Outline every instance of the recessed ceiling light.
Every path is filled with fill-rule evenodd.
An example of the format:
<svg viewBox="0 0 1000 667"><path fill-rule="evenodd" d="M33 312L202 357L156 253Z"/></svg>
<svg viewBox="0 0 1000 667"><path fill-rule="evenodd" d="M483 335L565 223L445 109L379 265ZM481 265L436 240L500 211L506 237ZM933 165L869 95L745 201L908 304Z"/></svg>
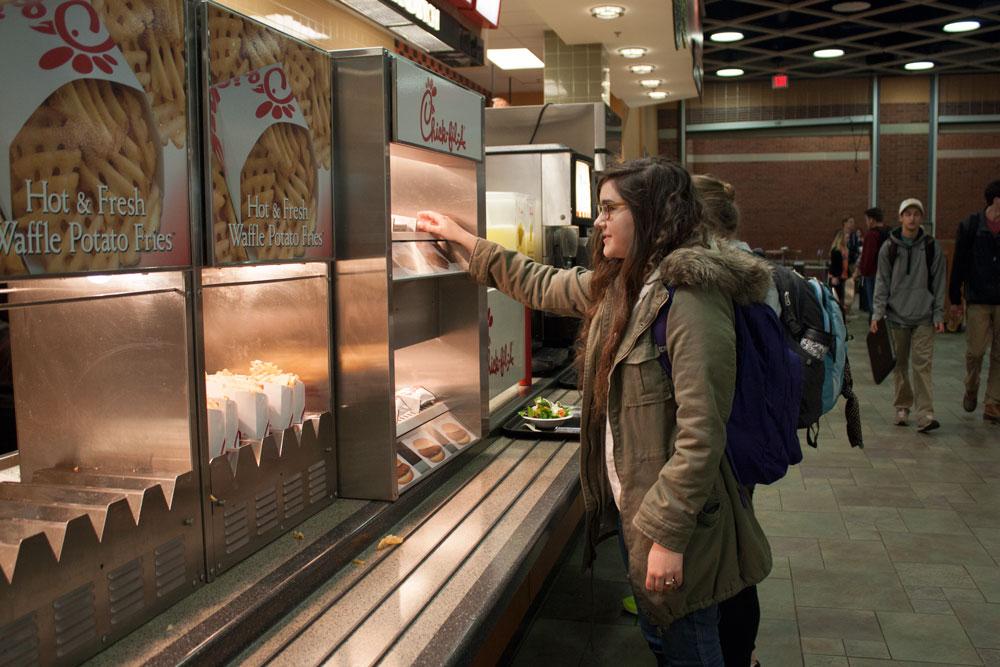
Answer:
<svg viewBox="0 0 1000 667"><path fill-rule="evenodd" d="M635 65L629 66L629 71L635 74L641 75L645 75L649 74L655 70L655 66L646 64Z"/></svg>
<svg viewBox="0 0 1000 667"><path fill-rule="evenodd" d="M629 59L635 59L640 58L646 55L647 49L640 47L626 47L618 49L618 53L622 56Z"/></svg>
<svg viewBox="0 0 1000 667"><path fill-rule="evenodd" d="M590 12L594 18L605 20L612 20L621 17L625 12L625 8L617 5L602 5L591 8Z"/></svg>
<svg viewBox="0 0 1000 667"><path fill-rule="evenodd" d="M722 77L735 77L744 75L744 70L740 68L724 68L716 71L716 75Z"/></svg>
<svg viewBox="0 0 1000 667"><path fill-rule="evenodd" d="M544 67L544 62L541 60L527 48L512 48L508 49L488 49L486 58L499 67L504 70L536 69Z"/></svg>
<svg viewBox="0 0 1000 667"><path fill-rule="evenodd" d="M839 13L853 13L863 11L869 9L871 5L869 2L857 1L850 1L846 2L842 2L835 4L831 7L832 10Z"/></svg>
<svg viewBox="0 0 1000 667"><path fill-rule="evenodd" d="M744 38L743 32L737 32L734 30L724 30L726 31L712 33L708 38L714 42L737 42Z"/></svg>
<svg viewBox="0 0 1000 667"><path fill-rule="evenodd" d="M329 35L317 31L302 23L290 15L277 13L264 16L255 16L260 20L294 36L306 40L317 40L328 39Z"/></svg>
<svg viewBox="0 0 1000 667"><path fill-rule="evenodd" d="M714 42L720 42L724 43L731 42L735 42L744 39L744 34L737 31L723 31L714 33L710 36L710 40Z"/></svg>
<svg viewBox="0 0 1000 667"><path fill-rule="evenodd" d="M948 23L943 28L943 32L953 33L957 33L973 31L978 29L981 27L981 23L977 20L965 20Z"/></svg>
<svg viewBox="0 0 1000 667"><path fill-rule="evenodd" d="M663 81L660 79L645 79L639 81L640 85L647 88L657 88Z"/></svg>
<svg viewBox="0 0 1000 667"><path fill-rule="evenodd" d="M932 69L935 66L933 62L929 61L916 61L908 63L904 64L904 69L911 71L916 71Z"/></svg>
<svg viewBox="0 0 1000 667"><path fill-rule="evenodd" d="M820 49L813 52L813 56L822 59L827 59L841 57L845 53L843 49L835 48L828 48L824 49Z"/></svg>
<svg viewBox="0 0 1000 667"><path fill-rule="evenodd" d="M660 100L664 99L669 96L669 93L665 91L651 91L647 93L650 98L656 100Z"/></svg>

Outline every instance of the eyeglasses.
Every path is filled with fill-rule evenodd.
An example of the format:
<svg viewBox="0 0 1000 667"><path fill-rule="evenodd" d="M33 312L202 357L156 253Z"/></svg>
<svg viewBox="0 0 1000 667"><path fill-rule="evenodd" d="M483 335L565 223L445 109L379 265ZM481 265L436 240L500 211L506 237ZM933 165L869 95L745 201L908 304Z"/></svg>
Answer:
<svg viewBox="0 0 1000 667"><path fill-rule="evenodd" d="M619 202L617 203L599 203L596 208L599 216L603 216L608 219L614 211L620 208L627 207L626 202Z"/></svg>

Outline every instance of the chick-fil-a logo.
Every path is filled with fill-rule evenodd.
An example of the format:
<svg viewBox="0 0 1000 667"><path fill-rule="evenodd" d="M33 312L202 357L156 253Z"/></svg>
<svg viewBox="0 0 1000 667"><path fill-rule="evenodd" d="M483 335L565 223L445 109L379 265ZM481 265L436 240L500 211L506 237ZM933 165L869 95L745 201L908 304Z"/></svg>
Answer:
<svg viewBox="0 0 1000 667"><path fill-rule="evenodd" d="M266 72L262 83L254 88L254 92L263 94L268 98L257 107L255 114L257 118L262 118L270 112L273 119L278 120L284 115L289 118L293 117L295 109L293 101L293 94L285 73L280 67L276 67Z"/></svg>
<svg viewBox="0 0 1000 667"><path fill-rule="evenodd" d="M428 77L420 105L420 127L421 137L425 142L447 146L449 151L463 150L467 148L465 137L465 124L452 121L438 120L436 116L436 108L434 101L438 91L433 79Z"/></svg>
<svg viewBox="0 0 1000 667"><path fill-rule="evenodd" d="M56 69L71 61L72 68L79 74L90 74L95 67L110 75L119 62L112 56L106 53L115 47L114 41L102 30L101 21L96 11L86 0L70 0L56 7L53 19L44 21L32 27L34 31L59 37L64 44L45 52L39 60L39 66L44 70ZM25 6L25 11L34 8L40 8L41 12L38 17L44 16L44 7L39 3L32 3Z"/></svg>

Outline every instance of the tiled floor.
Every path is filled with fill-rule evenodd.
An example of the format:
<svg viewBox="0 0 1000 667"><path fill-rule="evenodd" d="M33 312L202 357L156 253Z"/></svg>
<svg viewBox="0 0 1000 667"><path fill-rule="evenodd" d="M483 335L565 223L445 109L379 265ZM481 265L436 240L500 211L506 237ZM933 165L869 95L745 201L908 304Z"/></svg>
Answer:
<svg viewBox="0 0 1000 667"><path fill-rule="evenodd" d="M823 422L819 449L804 451L805 461L774 486L757 488L755 500L758 516L771 541L775 564L772 574L759 588L762 610L758 652L764 667L796 666L1000 665L1000 426L984 424L981 415L962 412L965 338L957 334L937 337L934 376L937 415L943 428L927 436L893 425L891 378L878 387L871 382L864 345L864 323L855 317L851 350L865 427L865 450L852 450L847 442L841 405ZM515 665L609 665L647 665L653 663L632 617L621 611L620 600L629 590L614 542L603 544L593 578L580 571L580 544L563 566L514 658Z"/></svg>

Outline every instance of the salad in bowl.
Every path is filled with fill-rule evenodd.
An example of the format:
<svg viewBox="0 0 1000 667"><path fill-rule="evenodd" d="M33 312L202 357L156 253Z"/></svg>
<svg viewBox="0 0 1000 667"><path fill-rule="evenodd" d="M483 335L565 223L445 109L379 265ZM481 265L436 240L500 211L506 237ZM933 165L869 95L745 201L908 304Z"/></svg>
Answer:
<svg viewBox="0 0 1000 667"><path fill-rule="evenodd" d="M561 404L557 401L553 402L543 397L536 397L534 401L518 413L526 422L540 429L552 429L567 422L573 417L572 408Z"/></svg>

